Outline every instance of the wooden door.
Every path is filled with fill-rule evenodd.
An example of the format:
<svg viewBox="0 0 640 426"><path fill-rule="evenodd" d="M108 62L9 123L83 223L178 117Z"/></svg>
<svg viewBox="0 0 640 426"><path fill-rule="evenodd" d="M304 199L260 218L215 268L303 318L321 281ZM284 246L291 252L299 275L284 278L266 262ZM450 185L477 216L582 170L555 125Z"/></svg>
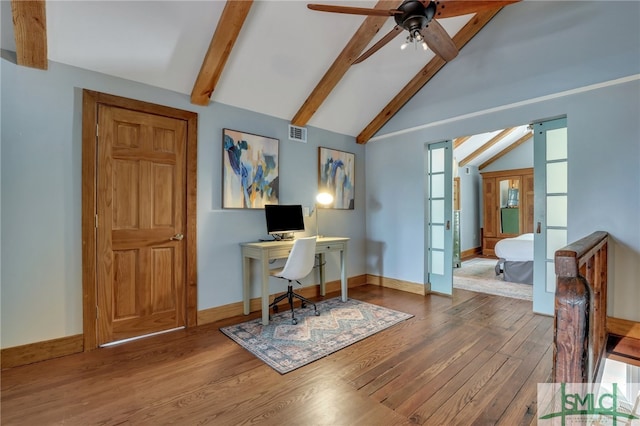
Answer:
<svg viewBox="0 0 640 426"><path fill-rule="evenodd" d="M454 177L453 186L453 209L454 211L459 210L461 209L460 202L460 177Z"/></svg>
<svg viewBox="0 0 640 426"><path fill-rule="evenodd" d="M522 200L521 215L521 219L523 222L521 227L522 233L534 233L534 178L533 173L529 174L523 174L522 179L523 178L521 196Z"/></svg>
<svg viewBox="0 0 640 426"><path fill-rule="evenodd" d="M185 326L185 222L186 122L182 120L100 104L98 111L96 234L97 265L98 345L178 327Z"/></svg>
<svg viewBox="0 0 640 426"><path fill-rule="evenodd" d="M497 195L496 182L495 178L487 178L483 177L483 213L484 217L483 221L484 225L484 229L483 233L484 237L497 237Z"/></svg>

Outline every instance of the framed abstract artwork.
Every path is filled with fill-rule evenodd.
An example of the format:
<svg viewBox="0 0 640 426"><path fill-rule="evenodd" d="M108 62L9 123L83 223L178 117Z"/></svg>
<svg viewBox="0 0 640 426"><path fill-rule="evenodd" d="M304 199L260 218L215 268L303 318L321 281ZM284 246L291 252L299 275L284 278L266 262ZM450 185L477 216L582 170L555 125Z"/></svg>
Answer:
<svg viewBox="0 0 640 426"><path fill-rule="evenodd" d="M329 205L328 208L343 209L354 209L355 195L355 154L328 148L319 147L319 183L318 192L329 192L334 198L333 204Z"/></svg>
<svg viewBox="0 0 640 426"><path fill-rule="evenodd" d="M223 197L222 208L243 208L257 209L264 208L264 204L279 204L279 140L229 129L223 129Z"/></svg>

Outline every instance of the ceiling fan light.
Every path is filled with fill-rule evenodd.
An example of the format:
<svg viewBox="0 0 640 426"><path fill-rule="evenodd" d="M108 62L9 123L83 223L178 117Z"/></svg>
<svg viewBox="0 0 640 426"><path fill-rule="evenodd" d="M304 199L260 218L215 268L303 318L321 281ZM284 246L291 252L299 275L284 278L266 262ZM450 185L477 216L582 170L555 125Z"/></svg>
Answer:
<svg viewBox="0 0 640 426"><path fill-rule="evenodd" d="M414 14L412 15L404 15L402 23L400 25L404 28L409 31L409 33L415 36L417 32L418 32L427 25L428 21L423 14Z"/></svg>
<svg viewBox="0 0 640 426"><path fill-rule="evenodd" d="M400 47L401 50L405 50L408 47L409 43L405 41Z"/></svg>
<svg viewBox="0 0 640 426"><path fill-rule="evenodd" d="M425 52L428 48L428 46L426 42L424 41L422 41L422 44L421 42L423 50L425 50Z"/></svg>

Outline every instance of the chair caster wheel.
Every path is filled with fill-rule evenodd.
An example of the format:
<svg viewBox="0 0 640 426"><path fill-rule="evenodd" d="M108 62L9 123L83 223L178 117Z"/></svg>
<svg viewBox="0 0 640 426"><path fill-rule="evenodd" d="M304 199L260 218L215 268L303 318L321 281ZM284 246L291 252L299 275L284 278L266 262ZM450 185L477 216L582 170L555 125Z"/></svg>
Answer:
<svg viewBox="0 0 640 426"><path fill-rule="evenodd" d="M306 307L306 303L302 302L301 304L301 308L305 308Z"/></svg>
<svg viewBox="0 0 640 426"><path fill-rule="evenodd" d="M274 313L278 313L279 310L277 305L274 305L273 307L273 311Z"/></svg>
<svg viewBox="0 0 640 426"><path fill-rule="evenodd" d="M293 325L297 325L298 322L297 319L293 318L291 322L292 322Z"/></svg>
<svg viewBox="0 0 640 426"><path fill-rule="evenodd" d="M315 310L315 316L320 316L320 312L317 310Z"/></svg>

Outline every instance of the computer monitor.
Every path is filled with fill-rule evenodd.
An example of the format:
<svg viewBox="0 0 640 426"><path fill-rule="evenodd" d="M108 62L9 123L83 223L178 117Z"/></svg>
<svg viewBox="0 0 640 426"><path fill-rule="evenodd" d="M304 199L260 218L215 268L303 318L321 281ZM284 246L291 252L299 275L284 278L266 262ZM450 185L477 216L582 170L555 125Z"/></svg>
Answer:
<svg viewBox="0 0 640 426"><path fill-rule="evenodd" d="M272 235L277 239L293 239L293 232L303 232L305 229L302 209L302 205L275 205L267 204L265 207L265 215L268 235Z"/></svg>

